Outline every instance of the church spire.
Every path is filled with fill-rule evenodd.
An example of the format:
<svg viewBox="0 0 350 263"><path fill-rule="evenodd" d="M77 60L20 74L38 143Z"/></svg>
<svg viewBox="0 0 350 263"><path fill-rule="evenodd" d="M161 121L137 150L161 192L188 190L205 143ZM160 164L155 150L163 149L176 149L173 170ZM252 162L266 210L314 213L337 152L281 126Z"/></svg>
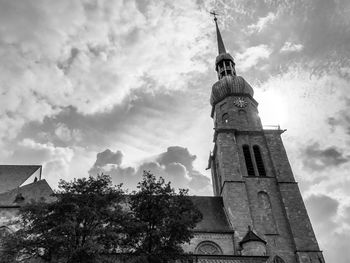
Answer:
<svg viewBox="0 0 350 263"><path fill-rule="evenodd" d="M222 38L218 25L217 20L216 14L217 13L213 12L214 16L214 20L216 25L217 41L218 45L218 54L226 53L226 51Z"/></svg>
<svg viewBox="0 0 350 263"><path fill-rule="evenodd" d="M226 76L234 76L236 75L235 68L235 64L233 58L230 54L226 52L225 46L218 26L217 19L216 15L218 14L213 11L209 13L214 16L214 21L215 21L217 37L218 51L218 56L216 57L215 68L217 72L219 80Z"/></svg>

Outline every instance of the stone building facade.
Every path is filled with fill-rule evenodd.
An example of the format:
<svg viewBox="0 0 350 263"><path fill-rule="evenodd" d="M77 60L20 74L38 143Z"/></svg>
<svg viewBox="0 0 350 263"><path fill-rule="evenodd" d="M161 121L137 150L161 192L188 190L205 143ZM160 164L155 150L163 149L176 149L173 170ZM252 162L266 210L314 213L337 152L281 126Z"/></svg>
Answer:
<svg viewBox="0 0 350 263"><path fill-rule="evenodd" d="M204 216L203 221L197 225L194 239L184 248L189 252L199 255L217 255L216 260L212 257L200 260L202 262L254 262L295 263L325 263L316 239L299 189L294 177L282 142L281 135L284 131L277 127L273 129L264 129L258 114L258 103L254 98L254 90L242 77L236 75L235 64L231 55L227 53L215 18L218 46L218 54L215 64L218 80L212 87L210 102L212 106L211 116L214 121L214 148L209 159L209 168L211 169L214 197L191 197ZM218 255L226 255L225 259Z"/></svg>

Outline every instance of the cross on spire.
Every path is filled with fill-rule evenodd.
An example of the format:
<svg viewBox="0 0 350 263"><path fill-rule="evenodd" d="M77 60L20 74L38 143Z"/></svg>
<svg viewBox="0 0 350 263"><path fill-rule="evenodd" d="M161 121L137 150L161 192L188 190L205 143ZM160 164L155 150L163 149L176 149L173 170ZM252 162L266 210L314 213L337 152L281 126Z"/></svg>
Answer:
<svg viewBox="0 0 350 263"><path fill-rule="evenodd" d="M217 17L215 16L220 15L214 11L216 10L214 10L209 13L214 16L214 21L218 20L217 19Z"/></svg>

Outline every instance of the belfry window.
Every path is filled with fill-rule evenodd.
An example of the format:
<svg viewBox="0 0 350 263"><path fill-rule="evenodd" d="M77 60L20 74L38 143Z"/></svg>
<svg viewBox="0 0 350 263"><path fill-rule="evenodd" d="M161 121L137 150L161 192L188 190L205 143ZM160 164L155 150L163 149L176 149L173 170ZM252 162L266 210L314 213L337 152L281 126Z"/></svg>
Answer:
<svg viewBox="0 0 350 263"><path fill-rule="evenodd" d="M222 116L222 123L228 123L229 121L229 117L228 113L224 113Z"/></svg>
<svg viewBox="0 0 350 263"><path fill-rule="evenodd" d="M259 175L262 176L266 176L266 173L262 157L259 146L258 145L254 145L253 148L253 150L257 167Z"/></svg>
<svg viewBox="0 0 350 263"><path fill-rule="evenodd" d="M224 60L219 63L217 67L219 76L219 80L220 79L225 76L231 75L231 76L235 75L234 66L233 62L226 60Z"/></svg>
<svg viewBox="0 0 350 263"><path fill-rule="evenodd" d="M248 145L243 145L243 150L246 166L248 176L255 176L254 168L251 156L250 150Z"/></svg>

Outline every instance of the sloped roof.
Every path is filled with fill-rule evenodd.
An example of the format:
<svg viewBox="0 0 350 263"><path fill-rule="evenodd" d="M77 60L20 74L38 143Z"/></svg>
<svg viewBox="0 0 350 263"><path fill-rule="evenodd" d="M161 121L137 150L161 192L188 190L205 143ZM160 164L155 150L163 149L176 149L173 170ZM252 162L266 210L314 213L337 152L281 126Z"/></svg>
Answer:
<svg viewBox="0 0 350 263"><path fill-rule="evenodd" d="M248 230L247 234L246 234L240 242L240 246L241 245L245 243L251 241L258 241L266 244L266 241L262 239L258 236L251 230Z"/></svg>
<svg viewBox="0 0 350 263"><path fill-rule="evenodd" d="M200 211L203 215L203 220L197 224L194 230L200 232L233 232L230 226L225 213L223 204L222 197L200 196L190 196L190 198Z"/></svg>
<svg viewBox="0 0 350 263"><path fill-rule="evenodd" d="M3 193L14 189L18 187L22 184L34 173L42 166L39 165L0 165L0 193Z"/></svg>
<svg viewBox="0 0 350 263"><path fill-rule="evenodd" d="M45 201L49 201L54 200L54 199L53 195L52 197L53 191L46 181L47 180L39 180L39 181L31 183L32 184L24 185L23 187L17 188L7 192L0 194L0 206L14 206L19 205L22 203L17 203L15 202L17 194L21 194L24 199L22 202L27 203L33 200L36 201L40 201L43 197Z"/></svg>

